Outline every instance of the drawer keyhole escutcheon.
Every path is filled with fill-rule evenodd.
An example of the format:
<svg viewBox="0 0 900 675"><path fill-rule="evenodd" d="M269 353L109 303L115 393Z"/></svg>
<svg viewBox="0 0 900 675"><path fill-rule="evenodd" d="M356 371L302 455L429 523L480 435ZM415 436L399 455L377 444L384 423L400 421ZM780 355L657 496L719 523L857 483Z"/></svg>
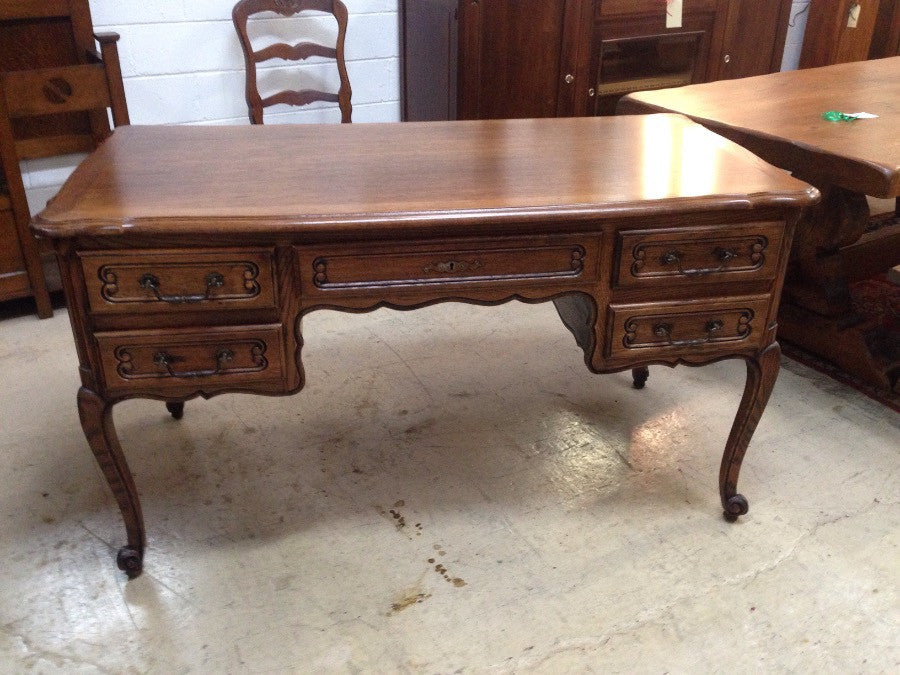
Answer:
<svg viewBox="0 0 900 675"><path fill-rule="evenodd" d="M677 251L672 250L665 253L661 258L661 262L665 265L669 265L680 264L682 255Z"/></svg>
<svg viewBox="0 0 900 675"><path fill-rule="evenodd" d="M205 279L206 288L204 294L182 295L164 295L160 289L161 284L159 278L149 272L141 276L138 281L139 286L143 289L152 291L159 301L174 304L196 303L211 299L213 290L224 286L225 280L223 275L217 272L212 272L207 275Z"/></svg>
<svg viewBox="0 0 900 675"><path fill-rule="evenodd" d="M483 263L477 259L466 261L457 261L453 260L444 262L439 262L425 267L423 271L427 273L456 274L463 274L467 272L479 269L483 267Z"/></svg>
<svg viewBox="0 0 900 675"><path fill-rule="evenodd" d="M726 263L736 258L738 255L736 251L732 249L725 249L720 247L715 249L714 253L717 259L722 263Z"/></svg>
<svg viewBox="0 0 900 675"><path fill-rule="evenodd" d="M226 348L222 348L216 351L216 368L211 370L177 371L173 369L172 364L181 360L163 351L157 352L154 358L154 363L159 366L164 367L171 377L184 379L214 376L222 373L226 363L233 360L235 355L232 350Z"/></svg>

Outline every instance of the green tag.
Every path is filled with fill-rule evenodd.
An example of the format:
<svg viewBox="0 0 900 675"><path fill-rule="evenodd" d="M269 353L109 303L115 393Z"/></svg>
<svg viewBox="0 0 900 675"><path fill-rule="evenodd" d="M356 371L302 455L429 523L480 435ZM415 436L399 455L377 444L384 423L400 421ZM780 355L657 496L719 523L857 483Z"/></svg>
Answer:
<svg viewBox="0 0 900 675"><path fill-rule="evenodd" d="M853 121L857 119L857 116L848 115L844 113L837 111L827 111L822 114L822 118L828 121L836 122L837 121Z"/></svg>

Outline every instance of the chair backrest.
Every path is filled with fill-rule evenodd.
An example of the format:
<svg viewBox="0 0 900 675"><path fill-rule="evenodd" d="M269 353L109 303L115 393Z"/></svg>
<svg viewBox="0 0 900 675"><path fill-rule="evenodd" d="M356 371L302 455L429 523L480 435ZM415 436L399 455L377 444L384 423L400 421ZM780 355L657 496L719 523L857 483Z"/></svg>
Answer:
<svg viewBox="0 0 900 675"><path fill-rule="evenodd" d="M232 17L244 53L246 73L246 98L251 124L263 124L263 108L281 103L302 106L317 101L338 102L343 123L350 123L352 114L351 91L344 55L344 47L348 18L346 6L339 0L242 0L233 7ZM255 51L247 30L248 17L263 12L275 12L286 18L308 10L331 13L337 21L338 31L335 47L308 42L300 42L295 44L277 43ZM283 90L263 98L258 90L256 64L274 58L292 61L304 60L313 56L335 59L340 79L340 87L337 94L312 89L292 90Z"/></svg>

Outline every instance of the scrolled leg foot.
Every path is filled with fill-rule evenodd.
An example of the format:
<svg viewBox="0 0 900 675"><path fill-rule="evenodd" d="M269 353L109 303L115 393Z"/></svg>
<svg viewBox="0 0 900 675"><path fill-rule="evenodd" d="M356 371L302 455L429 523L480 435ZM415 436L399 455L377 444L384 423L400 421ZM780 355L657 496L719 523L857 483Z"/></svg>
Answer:
<svg viewBox="0 0 900 675"><path fill-rule="evenodd" d="M724 452L720 469L719 482L720 496L725 519L732 522L749 511L748 500L736 491L742 462L749 443L766 406L776 380L779 369L781 352L778 343L773 343L754 358L747 358L747 379L742 400L734 421Z"/></svg>
<svg viewBox="0 0 900 675"><path fill-rule="evenodd" d="M726 501L724 515L725 520L729 522L735 522L739 516L746 515L749 510L749 504L746 498L740 494L735 494Z"/></svg>
<svg viewBox="0 0 900 675"><path fill-rule="evenodd" d="M117 436L112 417L112 403L105 400L96 393L82 386L78 393L78 404L82 427L94 455L116 501L123 519L127 535L127 545L120 550L117 559L119 567L128 573L129 577L137 576L141 572L143 551L146 543L143 519L138 493Z"/></svg>
<svg viewBox="0 0 900 675"><path fill-rule="evenodd" d="M649 367L640 367L632 370L633 382L634 389L643 389L649 376Z"/></svg>
<svg viewBox="0 0 900 675"><path fill-rule="evenodd" d="M142 571L142 552L130 546L125 546L120 548L117 554L117 565L120 570L124 571L129 578L132 579L140 575Z"/></svg>
<svg viewBox="0 0 900 675"><path fill-rule="evenodd" d="M184 411L185 402L166 402L166 408L171 415L176 421L182 419Z"/></svg>

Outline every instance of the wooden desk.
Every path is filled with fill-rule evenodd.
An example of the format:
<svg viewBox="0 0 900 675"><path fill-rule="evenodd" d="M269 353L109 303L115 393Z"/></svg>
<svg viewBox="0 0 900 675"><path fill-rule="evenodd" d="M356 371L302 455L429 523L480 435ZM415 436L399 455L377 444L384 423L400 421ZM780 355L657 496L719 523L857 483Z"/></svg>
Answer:
<svg viewBox="0 0 900 675"><path fill-rule="evenodd" d="M741 460L775 381L779 363L774 321L793 228L803 208L817 200L818 192L680 116L657 116L373 125L197 127L123 127L89 157L32 225L37 235L52 238L61 262L82 377L78 403L84 431L122 512L129 538L117 561L130 576L140 572L146 538L138 495L114 429L111 413L114 403L133 396L161 399L178 418L187 399L235 391L287 395L303 388L301 316L321 307L362 313L382 306L409 309L448 299L482 304L554 301L594 373L634 369L641 386L649 363L698 365L734 356L747 360L747 386L721 461L720 497L729 519L747 512L747 501L735 491Z"/></svg>
<svg viewBox="0 0 900 675"><path fill-rule="evenodd" d="M682 113L819 188L824 198L819 206L809 211L798 230L779 320L781 337L840 365L845 370L884 390L898 389L900 371L899 336L887 334L883 324L866 322L853 312L848 283L885 272L900 263L900 234L895 227L867 233L870 212L864 195L885 198L900 197L900 57L896 57L658 91L634 93L621 101L619 113L672 111ZM877 113L880 119L849 122L826 122L820 114L830 110Z"/></svg>

